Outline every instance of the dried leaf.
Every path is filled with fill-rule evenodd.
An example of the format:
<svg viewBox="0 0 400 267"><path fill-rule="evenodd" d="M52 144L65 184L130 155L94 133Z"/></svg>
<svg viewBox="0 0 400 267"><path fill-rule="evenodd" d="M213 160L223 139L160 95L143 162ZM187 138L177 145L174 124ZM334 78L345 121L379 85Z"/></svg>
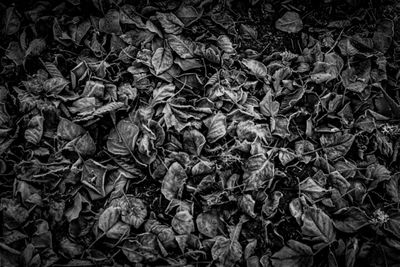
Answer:
<svg viewBox="0 0 400 267"><path fill-rule="evenodd" d="M196 224L199 232L204 235L208 237L212 238L216 237L221 226L221 224L220 220L218 216L215 212L206 212L198 215L196 219Z"/></svg>
<svg viewBox="0 0 400 267"><path fill-rule="evenodd" d="M100 19L99 22L99 29L103 32L111 34L113 33L116 34L121 34L122 30L120 24L119 25L120 19L120 14L117 10L111 9L106 13L105 17Z"/></svg>
<svg viewBox="0 0 400 267"><path fill-rule="evenodd" d="M162 194L164 195L166 199L171 200L176 197L183 188L183 186L187 180L187 176L185 171L179 163L175 162L169 167L168 171L165 176L162 183L161 190Z"/></svg>
<svg viewBox="0 0 400 267"><path fill-rule="evenodd" d="M171 67L173 63L173 58L171 50L168 46L164 48L161 47L156 50L153 55L151 61L155 71L156 75L160 75Z"/></svg>
<svg viewBox="0 0 400 267"><path fill-rule="evenodd" d="M3 16L3 20L2 24L4 25L2 32L7 35L11 35L16 33L19 31L21 23L19 17L19 16L15 8L16 7L8 7L5 12L5 15Z"/></svg>
<svg viewBox="0 0 400 267"><path fill-rule="evenodd" d="M183 134L183 146L184 150L191 154L199 156L200 155L203 148L206 143L206 140L204 136L199 131L195 129L190 129L192 130L186 130Z"/></svg>
<svg viewBox="0 0 400 267"><path fill-rule="evenodd" d="M27 126L27 128L25 132L25 139L29 142L34 144L38 144L40 141L42 137L43 133L43 127L44 117L40 115L36 115L30 120Z"/></svg>
<svg viewBox="0 0 400 267"><path fill-rule="evenodd" d="M291 11L287 11L283 16L276 21L275 26L277 29L288 33L297 33L303 29L303 23L301 19L299 14L296 12Z"/></svg>
<svg viewBox="0 0 400 267"><path fill-rule="evenodd" d="M212 257L213 259L218 261L219 262L224 266L229 266L233 265L241 259L243 253L242 248L239 242L235 240L232 240L222 236L218 236L211 250Z"/></svg>
<svg viewBox="0 0 400 267"><path fill-rule="evenodd" d="M171 225L175 231L176 232L181 235L185 234L189 234L193 232L194 231L194 227L193 216L187 210L183 210L176 213L171 222Z"/></svg>
<svg viewBox="0 0 400 267"><path fill-rule="evenodd" d="M254 75L259 78L263 78L267 77L268 73L267 67L262 63L256 60L252 59L244 59L243 58L242 63L246 68L248 68L251 74Z"/></svg>
<svg viewBox="0 0 400 267"><path fill-rule="evenodd" d="M341 209L334 213L334 225L336 229L345 233L355 233L360 229L369 224L370 219L366 214L364 211L357 207L347 207L349 208L345 208Z"/></svg>
<svg viewBox="0 0 400 267"><path fill-rule="evenodd" d="M320 139L321 144L323 147L323 149L326 154L328 159L333 160L337 159L338 158L347 154L347 153L350 149L355 137L354 135L350 134L335 133L333 134L327 134L323 135Z"/></svg>
<svg viewBox="0 0 400 267"><path fill-rule="evenodd" d="M170 46L181 58L185 59L194 57L194 44L189 40L179 35L168 35L167 38L168 42Z"/></svg>
<svg viewBox="0 0 400 267"><path fill-rule="evenodd" d="M295 240L288 240L287 245L277 252L273 254L271 258L273 266L280 267L284 267L288 266L299 267L313 266L313 253L312 249L308 246Z"/></svg>
<svg viewBox="0 0 400 267"><path fill-rule="evenodd" d="M114 224L116 224L119 219L120 215L120 209L115 207L109 207L103 211L99 218L99 228L104 232L106 232L114 226Z"/></svg>
<svg viewBox="0 0 400 267"><path fill-rule="evenodd" d="M92 159L90 159L84 162L82 174L81 179L82 183L95 192L100 195L104 197L106 193L104 187L105 183L105 179L107 168L107 167L97 162Z"/></svg>
<svg viewBox="0 0 400 267"><path fill-rule="evenodd" d="M213 143L214 143L226 135L227 130L225 129L227 128L226 123L226 117L225 115L221 113L217 113L212 117L205 120L204 122L208 129L208 132L206 137L208 142Z"/></svg>
<svg viewBox="0 0 400 267"><path fill-rule="evenodd" d="M111 131L107 141L107 147L108 151L116 155L126 156L127 155L132 155L135 148L136 141L138 137L139 133L139 128L133 123L127 120L122 120L117 124L116 128Z"/></svg>
<svg viewBox="0 0 400 267"><path fill-rule="evenodd" d="M177 35L181 33L184 25L181 20L172 13L164 13L158 12L157 11L156 16L164 30L167 34L173 34Z"/></svg>
<svg viewBox="0 0 400 267"><path fill-rule="evenodd" d="M301 228L303 234L315 242L320 242L329 243L335 240L336 235L331 218L324 212L320 209L312 207L306 207L302 216L303 224Z"/></svg>
<svg viewBox="0 0 400 267"><path fill-rule="evenodd" d="M131 195L125 195L120 198L113 200L110 205L116 207L120 210L121 214L121 220L125 223L133 226L136 230L143 224L147 215L147 209L145 205L142 200Z"/></svg>

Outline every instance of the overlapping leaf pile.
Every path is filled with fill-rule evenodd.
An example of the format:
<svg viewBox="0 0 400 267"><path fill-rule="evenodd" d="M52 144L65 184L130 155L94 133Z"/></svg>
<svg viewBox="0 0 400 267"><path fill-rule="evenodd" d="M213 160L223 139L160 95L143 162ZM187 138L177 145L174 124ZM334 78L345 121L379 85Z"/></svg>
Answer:
<svg viewBox="0 0 400 267"><path fill-rule="evenodd" d="M58 4L39 2L33 7L3 6L1 91L0 96L0 152L1 202L0 261L2 266L121 266L128 264L190 266L390 266L399 262L400 234L398 152L400 148L400 107L398 103L398 40L395 29L400 7L390 3L386 6L361 8L349 18L329 21L319 27L303 21L300 12L307 12L304 6L284 5L262 1L251 1L248 15L261 9L265 17L275 17L273 32L297 43L291 50L271 51L266 48L259 52L245 45L257 41L257 36L262 34L251 21L238 22L239 12L232 1L227 5L210 1L157 2L150 6L126 4L122 1L70 1ZM340 7L347 11L349 4L344 2ZM369 30L362 30L364 25L372 22ZM378 19L369 14L381 14Z"/></svg>

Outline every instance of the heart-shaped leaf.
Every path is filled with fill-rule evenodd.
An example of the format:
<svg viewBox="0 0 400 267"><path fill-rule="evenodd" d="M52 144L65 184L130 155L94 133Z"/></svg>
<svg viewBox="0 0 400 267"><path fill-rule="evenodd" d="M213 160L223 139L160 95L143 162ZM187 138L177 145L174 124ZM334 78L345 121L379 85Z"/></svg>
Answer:
<svg viewBox="0 0 400 267"><path fill-rule="evenodd" d="M151 61L155 71L156 75L160 75L171 67L173 63L173 56L170 48L168 46L164 48L162 47L161 47L156 50L153 55Z"/></svg>
<svg viewBox="0 0 400 267"><path fill-rule="evenodd" d="M194 231L194 227L193 216L187 210L183 210L176 213L171 222L171 225L175 231L176 232L181 235L185 234L189 234L193 232Z"/></svg>
<svg viewBox="0 0 400 267"><path fill-rule="evenodd" d="M221 222L216 212L214 211L210 211L212 212L205 212L198 215L196 219L196 224L199 232L204 235L208 237L213 238L217 236L218 232L221 227Z"/></svg>
<svg viewBox="0 0 400 267"><path fill-rule="evenodd" d="M186 130L183 134L183 146L184 150L191 154L199 156L206 142L204 135L199 132L199 131L195 129L190 129L192 130Z"/></svg>
<svg viewBox="0 0 400 267"><path fill-rule="evenodd" d="M303 23L300 17L300 16L297 12L289 11L276 21L275 26L277 29L288 33L296 33L302 30L303 28Z"/></svg>
<svg viewBox="0 0 400 267"><path fill-rule="evenodd" d="M207 138L208 142L213 143L214 143L226 135L227 130L226 121L226 116L222 113L218 113L216 114L210 118L206 119L204 122L205 124L208 128Z"/></svg>
<svg viewBox="0 0 400 267"><path fill-rule="evenodd" d="M108 151L116 155L126 156L127 155L132 154L135 148L135 144L139 133L139 128L133 123L127 120L121 120L117 125L117 127L111 131L107 141L107 145Z"/></svg>

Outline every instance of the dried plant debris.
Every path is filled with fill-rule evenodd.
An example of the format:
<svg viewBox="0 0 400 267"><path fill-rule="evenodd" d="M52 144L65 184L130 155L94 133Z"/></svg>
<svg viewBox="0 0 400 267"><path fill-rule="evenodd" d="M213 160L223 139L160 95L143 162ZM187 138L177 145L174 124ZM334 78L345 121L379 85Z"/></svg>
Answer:
<svg viewBox="0 0 400 267"><path fill-rule="evenodd" d="M0 266L301 266L397 266L400 262L400 158L400 106L399 83L400 4L393 0L367 1L336 0L332 1L269 0L251 1L180 1L68 0L64 1L7 1L0 3L1 20L0 57Z"/></svg>

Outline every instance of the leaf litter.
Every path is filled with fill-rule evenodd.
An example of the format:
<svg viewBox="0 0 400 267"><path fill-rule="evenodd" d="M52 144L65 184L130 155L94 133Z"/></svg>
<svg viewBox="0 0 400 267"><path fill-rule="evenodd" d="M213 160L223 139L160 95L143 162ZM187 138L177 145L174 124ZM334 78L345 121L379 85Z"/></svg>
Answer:
<svg viewBox="0 0 400 267"><path fill-rule="evenodd" d="M392 0L365 3L357 1L234 1L139 1L134 5L124 1L72 1L1 4L0 143L0 266L9 266L390 266L400 263L399 191L400 109L398 89L400 5Z"/></svg>

